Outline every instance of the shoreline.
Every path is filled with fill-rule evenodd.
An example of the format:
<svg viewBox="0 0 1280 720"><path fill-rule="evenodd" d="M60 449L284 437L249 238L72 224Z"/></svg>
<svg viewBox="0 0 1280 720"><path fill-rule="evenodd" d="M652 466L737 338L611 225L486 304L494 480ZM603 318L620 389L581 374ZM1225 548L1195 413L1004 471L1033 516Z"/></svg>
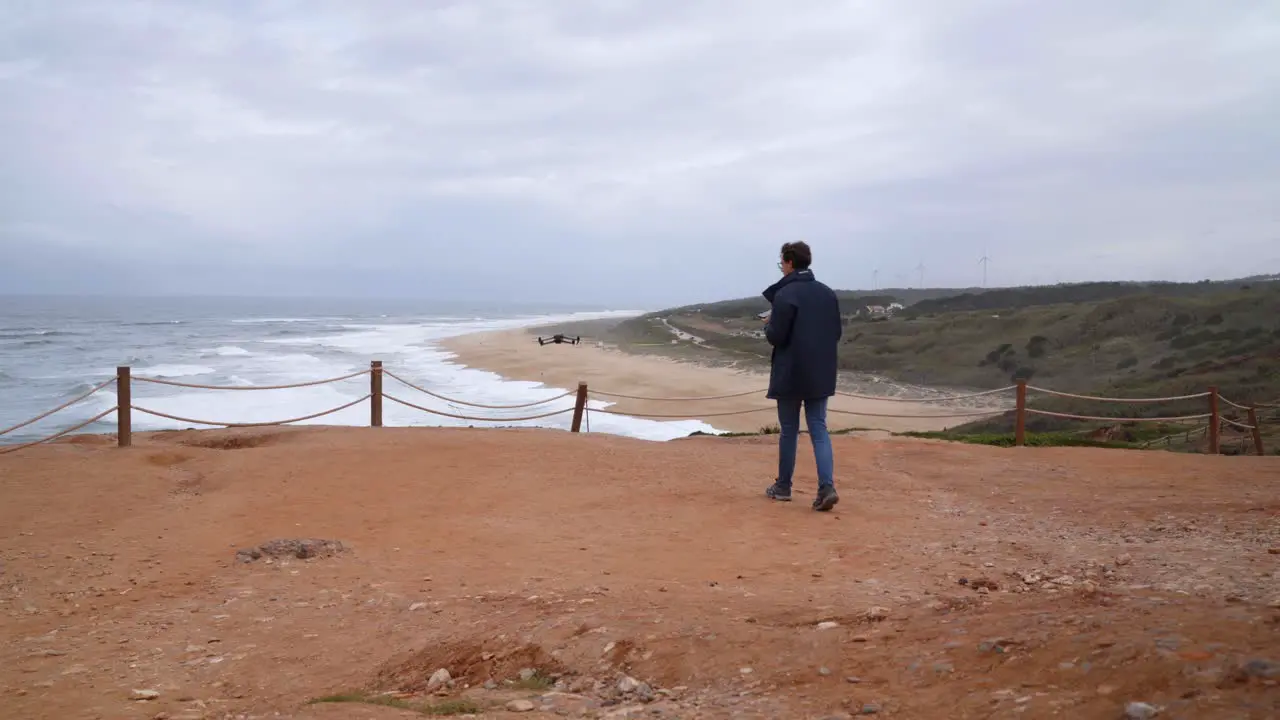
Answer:
<svg viewBox="0 0 1280 720"><path fill-rule="evenodd" d="M452 354L451 362L467 367L493 372L508 380L529 381L569 390L586 381L589 389L598 393L637 396L633 399L592 394L592 400L608 402L610 411L630 415L678 415L682 418L700 420L724 432L754 432L777 425L776 406L764 397L769 375L761 370L677 359L663 355L633 351L627 345L584 338L579 345L537 345L538 332L577 332L562 325L551 324L535 327L472 333L438 341L438 347ZM986 408L970 404L953 404L867 399L838 395L830 400L828 422L831 430L941 431L982 417L960 418L927 417ZM715 398L695 401L661 400L656 398ZM751 408L753 413L725 415ZM721 398L717 396L745 394L739 397Z"/></svg>

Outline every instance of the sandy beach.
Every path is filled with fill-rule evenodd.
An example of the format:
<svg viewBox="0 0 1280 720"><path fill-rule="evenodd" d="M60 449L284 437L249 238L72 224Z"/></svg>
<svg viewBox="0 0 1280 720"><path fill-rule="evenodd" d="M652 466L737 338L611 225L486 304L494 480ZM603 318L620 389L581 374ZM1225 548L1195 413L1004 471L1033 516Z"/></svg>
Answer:
<svg viewBox="0 0 1280 720"><path fill-rule="evenodd" d="M717 429L734 432L751 432L777 424L775 405L764 397L769 378L762 372L704 365L650 355L636 354L586 339L579 345L539 345L536 341L539 329L523 329L465 335L444 341L442 346L456 355L456 361L466 366L488 370L512 379L541 382L570 390L583 380L593 390L644 397L700 397L730 395L758 390L758 394L727 399L690 402L664 402L592 396L617 403L607 409L630 414L677 414L709 423ZM837 395L830 403L829 426L832 430L852 428L884 430L893 432L942 430L977 418L931 418L927 416L970 411L974 405L868 400ZM721 414L755 408L759 411L741 415L719 416ZM878 417L874 415L905 415L900 418Z"/></svg>

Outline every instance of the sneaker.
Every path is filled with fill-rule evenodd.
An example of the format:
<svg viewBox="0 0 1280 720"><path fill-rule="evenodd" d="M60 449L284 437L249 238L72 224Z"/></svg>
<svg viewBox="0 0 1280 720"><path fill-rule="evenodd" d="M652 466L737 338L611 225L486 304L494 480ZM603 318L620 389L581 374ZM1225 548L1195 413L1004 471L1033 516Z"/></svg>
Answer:
<svg viewBox="0 0 1280 720"><path fill-rule="evenodd" d="M825 512L831 510L839 501L838 495L833 487L820 488L812 506L815 511Z"/></svg>
<svg viewBox="0 0 1280 720"><path fill-rule="evenodd" d="M767 497L773 500L783 502L788 502L792 500L790 488L784 488L780 486L776 482L768 488L765 493Z"/></svg>

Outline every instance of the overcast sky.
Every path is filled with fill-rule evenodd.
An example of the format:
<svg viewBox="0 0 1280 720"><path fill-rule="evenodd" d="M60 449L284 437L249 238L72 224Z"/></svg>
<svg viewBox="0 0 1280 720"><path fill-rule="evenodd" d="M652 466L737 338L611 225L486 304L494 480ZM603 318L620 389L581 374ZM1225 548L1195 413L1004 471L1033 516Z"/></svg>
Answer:
<svg viewBox="0 0 1280 720"><path fill-rule="evenodd" d="M926 285L976 286L986 251L992 285L1100 279L1202 279L1280 271L1280 0L925 0L836 2L763 0L421 0L0 0L0 292L366 295L577 301L598 305L645 306L754 294L773 280L779 243L804 238L814 247L817 275L836 287L853 288L917 284L922 261Z"/></svg>

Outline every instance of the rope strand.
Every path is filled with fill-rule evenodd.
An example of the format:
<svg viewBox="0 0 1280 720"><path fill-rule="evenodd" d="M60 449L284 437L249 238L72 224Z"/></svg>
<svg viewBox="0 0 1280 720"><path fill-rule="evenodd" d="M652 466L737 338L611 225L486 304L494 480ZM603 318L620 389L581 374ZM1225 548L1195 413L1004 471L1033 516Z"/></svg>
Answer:
<svg viewBox="0 0 1280 720"><path fill-rule="evenodd" d="M0 455L11 453L55 440L83 428L100 420L108 415L117 411L118 407L113 407L83 422L52 435L39 440L0 449Z"/></svg>
<svg viewBox="0 0 1280 720"><path fill-rule="evenodd" d="M742 415L765 411L775 411L771 406L762 408L753 408L735 411L692 414L660 414L614 411L606 409L596 409L592 411L608 415L623 416L650 419L698 419Z"/></svg>
<svg viewBox="0 0 1280 720"><path fill-rule="evenodd" d="M1007 411L996 411L988 410L959 413L945 414L915 415L904 415L860 412L829 408L828 412L846 415L866 417L911 419L945 419L990 416L1000 414Z"/></svg>
<svg viewBox="0 0 1280 720"><path fill-rule="evenodd" d="M1224 403L1235 408L1246 411L1251 408L1248 406L1239 404L1219 395L1219 399Z"/></svg>
<svg viewBox="0 0 1280 720"><path fill-rule="evenodd" d="M1065 419L1118 423L1133 422L1179 422L1204 419L1212 416L1207 413L1203 414L1175 417L1112 417L1086 416L1026 408L1026 413Z"/></svg>
<svg viewBox="0 0 1280 720"><path fill-rule="evenodd" d="M546 418L572 411L572 407L532 416L511 418L492 418L468 416L431 409L409 402L388 394L383 394L384 399L431 414L463 420L489 422L521 422Z"/></svg>
<svg viewBox="0 0 1280 720"><path fill-rule="evenodd" d="M976 398L1004 393L1016 389L1017 386L1009 386L1001 388L962 395L954 395L917 399L866 395L841 391L837 391L837 395L860 399L890 402L911 403L942 403Z"/></svg>
<svg viewBox="0 0 1280 720"><path fill-rule="evenodd" d="M188 383L140 376L132 377L135 381L175 387L194 389L244 391L292 389L315 386L333 383L353 378L372 372L366 369L342 376L320 380L289 384L265 386L220 386Z"/></svg>
<svg viewBox="0 0 1280 720"><path fill-rule="evenodd" d="M709 401L729 399L766 393L768 389L758 389L731 394L712 396L666 397L658 397L640 396L595 390L591 390L592 394L602 397L635 400L640 401L665 402Z"/></svg>
<svg viewBox="0 0 1280 720"><path fill-rule="evenodd" d="M556 401L576 394L576 391L570 391L554 397L527 403L510 405L489 405L459 400L441 395L408 381L389 371L384 370L383 374L413 389L451 404L487 409L518 409L537 406Z"/></svg>
<svg viewBox="0 0 1280 720"><path fill-rule="evenodd" d="M295 418L270 422L244 423L231 423L193 419L169 414L137 406L130 406L133 410L143 413L180 422L192 423L200 425L217 426L232 428L246 428L284 425L325 416L344 410L369 399L371 395L366 395L353 401L331 409L316 413Z"/></svg>
<svg viewBox="0 0 1280 720"><path fill-rule="evenodd" d="M3 430L0 430L0 437L39 421L88 398L116 381L114 377L97 385L87 392L55 408L33 418Z"/></svg>
<svg viewBox="0 0 1280 720"><path fill-rule="evenodd" d="M1028 390L1059 397L1091 401L1125 403L1157 403L1196 399L1206 397L1211 393L1205 392L1187 395L1156 398L1114 398L1066 393L1028 385Z"/></svg>
<svg viewBox="0 0 1280 720"><path fill-rule="evenodd" d="M1234 421L1230 419L1225 417L1220 417L1222 422L1235 427L1246 430L1251 430L1255 429L1255 426Z"/></svg>

